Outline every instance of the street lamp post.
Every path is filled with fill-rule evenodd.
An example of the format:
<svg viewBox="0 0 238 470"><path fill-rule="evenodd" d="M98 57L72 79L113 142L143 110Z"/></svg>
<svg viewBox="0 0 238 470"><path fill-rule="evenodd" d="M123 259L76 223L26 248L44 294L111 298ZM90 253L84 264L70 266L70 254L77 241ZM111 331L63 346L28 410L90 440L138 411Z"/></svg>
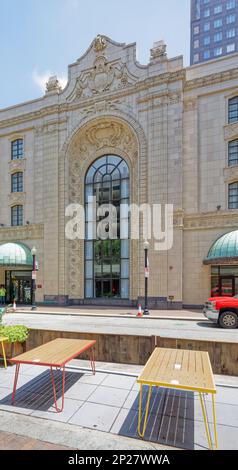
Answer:
<svg viewBox="0 0 238 470"><path fill-rule="evenodd" d="M35 247L33 247L31 251L32 256L33 260L32 268L32 272L31 291L31 301L32 305L31 310L35 310L37 309L35 301L36 283L36 255L37 251Z"/></svg>
<svg viewBox="0 0 238 470"><path fill-rule="evenodd" d="M148 309L148 282L149 274L148 257L149 243L150 242L146 241L144 243L145 264L144 262L145 268L145 297L144 310L143 315L149 315L150 313Z"/></svg>

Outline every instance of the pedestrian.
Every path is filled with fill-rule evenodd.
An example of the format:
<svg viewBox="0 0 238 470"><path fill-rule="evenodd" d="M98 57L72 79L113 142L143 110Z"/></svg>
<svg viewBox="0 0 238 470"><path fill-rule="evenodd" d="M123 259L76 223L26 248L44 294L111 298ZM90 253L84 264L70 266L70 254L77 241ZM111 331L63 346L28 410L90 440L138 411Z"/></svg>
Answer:
<svg viewBox="0 0 238 470"><path fill-rule="evenodd" d="M1 285L0 288L0 302L1 304L5 304L5 302L6 290L4 285Z"/></svg>

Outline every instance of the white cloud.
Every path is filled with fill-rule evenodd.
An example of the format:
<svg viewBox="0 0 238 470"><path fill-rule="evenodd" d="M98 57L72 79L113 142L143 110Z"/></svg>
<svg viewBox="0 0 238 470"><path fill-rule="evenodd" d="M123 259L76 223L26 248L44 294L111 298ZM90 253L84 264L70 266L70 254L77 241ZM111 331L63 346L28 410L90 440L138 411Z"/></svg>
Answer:
<svg viewBox="0 0 238 470"><path fill-rule="evenodd" d="M32 76L34 82L40 89L42 93L45 93L46 85L50 77L56 75L56 74L48 70L43 72L39 72L38 69L34 69ZM59 81L62 88L63 89L64 89L67 83L67 77L63 74L58 74L57 77Z"/></svg>

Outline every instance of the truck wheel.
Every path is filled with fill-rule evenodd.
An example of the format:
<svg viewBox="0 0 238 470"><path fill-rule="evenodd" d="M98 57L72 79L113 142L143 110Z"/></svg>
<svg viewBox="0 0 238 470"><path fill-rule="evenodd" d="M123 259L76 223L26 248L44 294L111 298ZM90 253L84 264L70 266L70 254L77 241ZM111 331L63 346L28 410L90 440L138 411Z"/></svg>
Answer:
<svg viewBox="0 0 238 470"><path fill-rule="evenodd" d="M220 327L227 329L234 329L238 327L238 318L237 314L231 311L224 311L226 312L222 312L219 317L219 323Z"/></svg>

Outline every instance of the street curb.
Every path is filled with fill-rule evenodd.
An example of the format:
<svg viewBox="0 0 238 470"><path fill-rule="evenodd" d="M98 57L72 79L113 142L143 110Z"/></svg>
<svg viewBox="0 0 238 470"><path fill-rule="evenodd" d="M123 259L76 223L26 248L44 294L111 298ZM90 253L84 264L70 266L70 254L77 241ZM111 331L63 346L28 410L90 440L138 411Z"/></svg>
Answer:
<svg viewBox="0 0 238 470"><path fill-rule="evenodd" d="M49 312L42 312L35 310L34 309L34 314L35 313L43 315L50 315L54 316L55 315L61 316L90 317L113 318L125 318L136 319L138 318L136 314L127 315L121 314L107 314L85 313L77 313L69 312L71 313L53 312L55 313ZM205 318L199 317L192 317L164 316L158 316L148 315L150 316L139 317L154 320L156 319L161 320L176 320L183 321L181 320L188 321L202 321L209 322L209 320L204 317ZM19 314L32 314L33 312L29 311L17 310L17 311L13 313Z"/></svg>

